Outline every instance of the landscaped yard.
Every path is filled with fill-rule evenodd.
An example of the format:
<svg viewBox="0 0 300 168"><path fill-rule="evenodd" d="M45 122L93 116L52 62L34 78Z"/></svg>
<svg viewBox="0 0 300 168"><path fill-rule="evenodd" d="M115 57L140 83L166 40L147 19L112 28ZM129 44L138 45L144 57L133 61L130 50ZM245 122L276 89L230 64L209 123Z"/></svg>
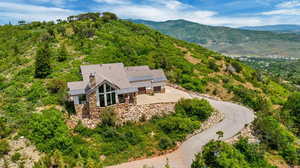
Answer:
<svg viewBox="0 0 300 168"><path fill-rule="evenodd" d="M91 158L100 163L102 159L104 165L112 165L140 158L161 154L175 147L180 142L184 141L187 136L200 128L203 121L207 120L214 110L206 100L194 99L183 99L176 104L174 113L163 117L155 117L148 121L141 121L137 123L128 123L122 126L115 126L116 119L111 110L107 110L106 115L102 115L103 122L94 129L87 128L80 124L70 133L63 121L63 116L57 110L53 109L43 111L42 114L35 114L27 126L23 133L35 144L40 151L51 152L55 149L61 150L63 155L69 155L68 160L73 161L77 161L78 157L84 157ZM75 162L70 164L76 164Z"/></svg>

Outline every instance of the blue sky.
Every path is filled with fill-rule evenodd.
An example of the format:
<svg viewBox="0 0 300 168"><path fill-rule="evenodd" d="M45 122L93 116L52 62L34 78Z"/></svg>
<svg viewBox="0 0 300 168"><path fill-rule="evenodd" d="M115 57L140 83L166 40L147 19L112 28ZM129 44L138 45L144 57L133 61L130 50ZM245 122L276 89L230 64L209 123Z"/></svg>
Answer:
<svg viewBox="0 0 300 168"><path fill-rule="evenodd" d="M161 21L179 19L183 19L204 24L222 26L238 27L243 26L255 26L281 24L300 24L300 0L0 0L0 24L5 24L9 22L15 23L19 20L33 21L40 20L38 21L47 20L45 21L54 20L85 12L99 12L110 11L115 13L121 18L144 19L148 20Z"/></svg>

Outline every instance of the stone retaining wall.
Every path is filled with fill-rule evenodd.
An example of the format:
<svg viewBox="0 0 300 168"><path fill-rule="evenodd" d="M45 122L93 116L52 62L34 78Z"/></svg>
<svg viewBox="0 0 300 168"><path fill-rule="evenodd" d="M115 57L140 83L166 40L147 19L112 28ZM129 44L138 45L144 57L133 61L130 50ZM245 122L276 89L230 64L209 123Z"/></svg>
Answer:
<svg viewBox="0 0 300 168"><path fill-rule="evenodd" d="M169 114L173 112L174 112L175 103L158 103L156 104L136 105L131 105L125 104L122 106L117 106L119 107L115 108L115 112L117 113L119 120L120 123L124 123L130 121L135 122L140 121L143 117L143 119L148 120L155 116L161 116Z"/></svg>
<svg viewBox="0 0 300 168"><path fill-rule="evenodd" d="M174 112L174 108L176 103L158 103L156 104L137 105L129 104L121 104L114 106L113 107L117 116L118 120L116 124L121 125L127 122L137 122L141 120L142 119L149 120L155 116L162 116L170 114ZM95 128L101 121L100 115L100 111L95 111L93 117L94 118L85 118L84 119L82 115L72 115L67 122L67 124L70 128L74 128L80 120L82 124L89 128Z"/></svg>

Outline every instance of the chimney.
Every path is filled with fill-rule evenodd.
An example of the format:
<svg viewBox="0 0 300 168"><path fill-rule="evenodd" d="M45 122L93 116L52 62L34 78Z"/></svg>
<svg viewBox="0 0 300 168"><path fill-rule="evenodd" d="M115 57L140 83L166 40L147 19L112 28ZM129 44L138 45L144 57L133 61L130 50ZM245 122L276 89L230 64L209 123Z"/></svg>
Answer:
<svg viewBox="0 0 300 168"><path fill-rule="evenodd" d="M95 87L96 86L96 82L95 73L90 73L89 78L89 83L91 88Z"/></svg>

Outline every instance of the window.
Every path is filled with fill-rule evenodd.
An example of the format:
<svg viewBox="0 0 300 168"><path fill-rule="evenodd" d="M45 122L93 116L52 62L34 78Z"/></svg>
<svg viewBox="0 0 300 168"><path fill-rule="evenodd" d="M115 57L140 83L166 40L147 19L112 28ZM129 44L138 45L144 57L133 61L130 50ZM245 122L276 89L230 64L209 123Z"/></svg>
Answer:
<svg viewBox="0 0 300 168"><path fill-rule="evenodd" d="M100 107L105 107L105 98L104 94L101 94L99 95Z"/></svg>
<svg viewBox="0 0 300 168"><path fill-rule="evenodd" d="M111 95L112 97L112 104L116 104L116 93L114 92L113 91Z"/></svg>
<svg viewBox="0 0 300 168"><path fill-rule="evenodd" d="M122 95L118 95L119 104L120 103L125 103L125 95L123 93Z"/></svg>
<svg viewBox="0 0 300 168"><path fill-rule="evenodd" d="M112 104L111 99L111 93L108 93L107 95L106 93L107 103L108 106Z"/></svg>
<svg viewBox="0 0 300 168"><path fill-rule="evenodd" d="M104 84L100 86L98 92L99 90L99 103L100 107L110 106L111 105L116 104L116 96L115 89L108 84Z"/></svg>
<svg viewBox="0 0 300 168"><path fill-rule="evenodd" d="M86 104L86 95L79 95L79 104Z"/></svg>
<svg viewBox="0 0 300 168"><path fill-rule="evenodd" d="M99 88L99 93L104 93L104 85L101 85Z"/></svg>
<svg viewBox="0 0 300 168"><path fill-rule="evenodd" d="M107 85L106 86L106 92L110 92L111 90L111 86Z"/></svg>

